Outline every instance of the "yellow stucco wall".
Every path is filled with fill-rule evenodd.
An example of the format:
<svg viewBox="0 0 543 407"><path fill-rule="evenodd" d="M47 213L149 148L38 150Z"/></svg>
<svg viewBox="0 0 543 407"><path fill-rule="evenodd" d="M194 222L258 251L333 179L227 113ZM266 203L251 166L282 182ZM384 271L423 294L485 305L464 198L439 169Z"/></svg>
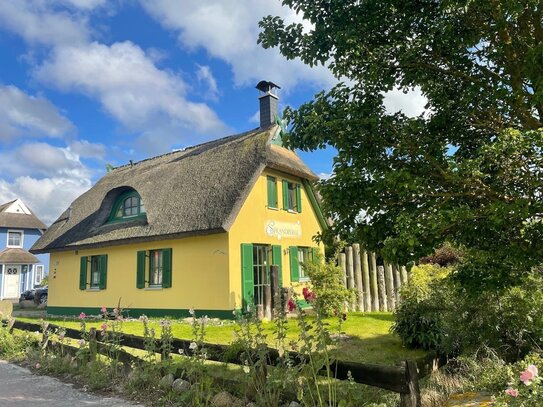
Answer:
<svg viewBox="0 0 543 407"><path fill-rule="evenodd" d="M120 299L123 307L143 309L149 308L174 309L187 309L194 307L203 310L228 310L231 304L229 287L228 266L228 239L226 233L120 246L98 249L73 251L51 253L50 260L49 294L48 306L53 307L115 307ZM136 289L137 250L172 248L172 287L157 289ZM103 290L79 290L80 260L81 256L103 255L108 254L107 288Z"/></svg>
<svg viewBox="0 0 543 407"><path fill-rule="evenodd" d="M230 279L230 291L236 295L229 297L235 301L230 303L230 308L241 308L241 290L242 278L240 245L244 243L275 245L282 245L282 263L283 287L293 286L300 293L302 283L291 283L289 256L286 250L290 246L318 247L312 238L321 230L317 216L312 207L306 192L302 187L302 213L292 213L281 209L283 200L281 183L283 179L301 184L301 179L281 172L266 169L261 175L243 205L234 223L229 231L229 251ZM270 236L266 228L270 222L280 222L293 225L299 222L301 237L284 237ZM271 209L267 207L267 175L277 177L277 197L279 209ZM319 250L324 254L324 246L320 243Z"/></svg>

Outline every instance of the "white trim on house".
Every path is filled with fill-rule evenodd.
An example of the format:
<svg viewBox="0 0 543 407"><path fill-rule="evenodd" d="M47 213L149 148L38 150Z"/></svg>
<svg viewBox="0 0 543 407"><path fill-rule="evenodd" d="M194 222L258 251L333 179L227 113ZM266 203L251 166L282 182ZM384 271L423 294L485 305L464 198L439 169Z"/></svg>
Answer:
<svg viewBox="0 0 543 407"><path fill-rule="evenodd" d="M0 288L0 300L3 300L4 298L4 286L5 288L4 279L4 275L5 265L3 264L1 264L1 279L2 283Z"/></svg>
<svg viewBox="0 0 543 407"><path fill-rule="evenodd" d="M4 212L9 213L16 213L20 214L31 215L32 214L29 208L25 205L21 199L16 199L15 201L4 210Z"/></svg>
<svg viewBox="0 0 543 407"><path fill-rule="evenodd" d="M33 267L33 286L38 285L39 285L45 276L44 277L45 270L45 266L42 264L35 264ZM42 269L41 270L38 275L38 268ZM40 277L38 281L38 276Z"/></svg>
<svg viewBox="0 0 543 407"><path fill-rule="evenodd" d="M9 229L7 230L7 234L6 247L9 248L23 248L24 244L24 230L18 229ZM20 245L10 245L9 243L10 233L20 233Z"/></svg>

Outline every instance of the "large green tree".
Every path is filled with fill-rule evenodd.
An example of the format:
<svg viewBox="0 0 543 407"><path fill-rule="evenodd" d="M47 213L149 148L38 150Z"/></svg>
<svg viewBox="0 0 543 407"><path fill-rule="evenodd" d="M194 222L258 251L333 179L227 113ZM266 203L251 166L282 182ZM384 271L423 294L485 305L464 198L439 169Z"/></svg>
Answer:
<svg viewBox="0 0 543 407"><path fill-rule="evenodd" d="M327 64L341 82L329 91L317 94L314 99L295 110L287 109L284 113L292 128L286 140L290 146L304 150L311 150L330 145L337 149L333 177L322 182L321 189L327 211L335 221L334 232L355 237L369 248L401 261L416 260L447 240L466 249L469 260L459 272L467 285L480 288L512 284L519 276L543 262L543 132L543 2L526 0L407 1L403 0L284 0L283 4L295 10L312 24L309 30L300 24L287 24L279 17L269 16L262 19L260 41L264 47L278 47L287 59L299 58L308 65ZM404 90L419 89L428 101L425 113L415 118L388 113L383 106L384 94L396 88Z"/></svg>

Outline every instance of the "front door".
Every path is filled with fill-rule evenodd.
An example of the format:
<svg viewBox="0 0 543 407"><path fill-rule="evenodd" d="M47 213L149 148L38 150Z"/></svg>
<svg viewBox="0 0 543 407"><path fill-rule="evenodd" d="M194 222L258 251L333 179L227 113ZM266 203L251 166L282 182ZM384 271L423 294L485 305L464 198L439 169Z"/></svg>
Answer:
<svg viewBox="0 0 543 407"><path fill-rule="evenodd" d="M21 269L19 265L5 265L4 268L5 273L4 280L4 298L18 298L20 293L19 292L19 288Z"/></svg>
<svg viewBox="0 0 543 407"><path fill-rule="evenodd" d="M255 305L264 305L264 287L269 284L269 259L268 261L269 246L263 245L253 245L253 278L254 284L253 297Z"/></svg>

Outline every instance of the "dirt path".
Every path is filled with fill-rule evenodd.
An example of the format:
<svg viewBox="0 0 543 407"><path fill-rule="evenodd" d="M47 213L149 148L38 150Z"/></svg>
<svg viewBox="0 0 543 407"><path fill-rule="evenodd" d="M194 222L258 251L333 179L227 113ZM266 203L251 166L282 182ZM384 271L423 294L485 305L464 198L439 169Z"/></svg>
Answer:
<svg viewBox="0 0 543 407"><path fill-rule="evenodd" d="M28 369L0 360L0 406L10 406L16 407L20 406L59 407L90 406L127 407L137 405L124 400L108 397L102 397L84 392L76 389L70 384L62 382L55 378L44 376L35 375Z"/></svg>

